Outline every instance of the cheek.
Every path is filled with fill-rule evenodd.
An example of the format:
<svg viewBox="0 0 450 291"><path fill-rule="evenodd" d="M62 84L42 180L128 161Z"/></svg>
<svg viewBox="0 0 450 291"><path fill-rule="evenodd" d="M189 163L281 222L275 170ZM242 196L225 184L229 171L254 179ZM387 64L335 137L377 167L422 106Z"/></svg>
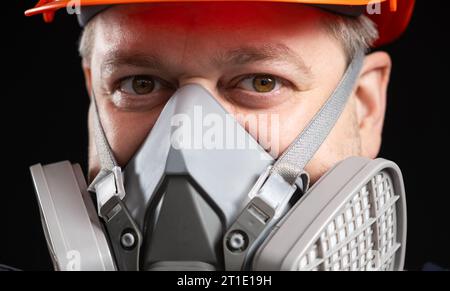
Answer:
<svg viewBox="0 0 450 291"><path fill-rule="evenodd" d="M279 131L278 138L279 142L280 154L286 150L311 121L320 109L325 100L324 96L328 96L332 89L333 83L329 88L325 87L315 88L311 90L293 95L289 100L278 109L279 119Z"/></svg>
<svg viewBox="0 0 450 291"><path fill-rule="evenodd" d="M311 98L310 94L305 94L302 98L294 99L290 100L284 109L280 114L280 132L279 136L280 146L280 154L284 152L298 136L302 132L309 122L313 117L316 111L316 106L306 101Z"/></svg>
<svg viewBox="0 0 450 291"><path fill-rule="evenodd" d="M361 141L358 129L358 125L355 111L354 102L350 100L340 118L328 137L326 139L306 168L306 171L310 174L312 183L316 182L320 177L337 163L349 157L356 156L361 156Z"/></svg>
<svg viewBox="0 0 450 291"><path fill-rule="evenodd" d="M121 167L125 167L135 154L148 135L155 123L163 107L163 105L146 112L125 112L117 110L109 100L102 100L98 102L101 119L109 143L113 151L114 156ZM90 177L96 173L100 168L97 154L95 146L95 139L92 124L93 116L91 107L90 114L90 127L89 131L90 145L89 156Z"/></svg>

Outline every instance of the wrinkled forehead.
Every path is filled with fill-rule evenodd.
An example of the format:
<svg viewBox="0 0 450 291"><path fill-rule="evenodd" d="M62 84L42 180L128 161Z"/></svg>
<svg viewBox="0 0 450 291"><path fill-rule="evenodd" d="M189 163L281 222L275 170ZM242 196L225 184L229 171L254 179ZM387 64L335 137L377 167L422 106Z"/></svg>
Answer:
<svg viewBox="0 0 450 291"><path fill-rule="evenodd" d="M95 54L102 59L136 59L132 55L146 55L158 60L164 59L165 64L169 62L173 65L182 63L191 65L195 61L197 66L207 66L213 64L222 63L232 55L234 60L238 59L237 63L248 63L246 59L259 60L277 59L285 61L290 58L292 63L300 63L301 55L307 56L318 55L317 48L323 46L323 39L329 42L329 36L325 33L319 33L325 12L315 8L296 4L282 3L246 2L207 2L203 3L177 3L139 4L113 7L100 14L96 22L101 24L96 39L99 43Z"/></svg>

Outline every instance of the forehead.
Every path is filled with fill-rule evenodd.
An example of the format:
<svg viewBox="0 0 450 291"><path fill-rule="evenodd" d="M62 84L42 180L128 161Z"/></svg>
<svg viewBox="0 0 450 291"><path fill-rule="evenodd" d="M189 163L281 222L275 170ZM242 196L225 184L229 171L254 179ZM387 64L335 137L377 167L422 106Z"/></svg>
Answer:
<svg viewBox="0 0 450 291"><path fill-rule="evenodd" d="M100 14L99 25L108 42L116 42L125 39L129 46L135 40L140 42L154 40L153 43L160 41L170 41L171 38L179 40L183 35L200 41L204 37L210 41L220 39L227 43L236 41L255 40L269 41L273 37L286 38L290 36L298 37L299 35L314 34L321 25L320 24L323 14L320 10L299 4L287 3L241 2L212 2L194 3L158 3L115 6Z"/></svg>
<svg viewBox="0 0 450 291"><path fill-rule="evenodd" d="M289 62L305 71L312 64L322 63L330 56L345 59L340 46L324 28L323 19L325 13L318 9L298 4L253 2L212 2L194 3L167 3L137 4L113 7L100 14L96 19L95 32L94 58L96 62L104 63L111 59L145 56L151 56L153 63L163 61L167 67L202 71L201 68L218 67L214 64L224 64L231 55L237 61L229 64L242 64L239 58L254 61L268 59ZM337 55L332 52L337 51Z"/></svg>

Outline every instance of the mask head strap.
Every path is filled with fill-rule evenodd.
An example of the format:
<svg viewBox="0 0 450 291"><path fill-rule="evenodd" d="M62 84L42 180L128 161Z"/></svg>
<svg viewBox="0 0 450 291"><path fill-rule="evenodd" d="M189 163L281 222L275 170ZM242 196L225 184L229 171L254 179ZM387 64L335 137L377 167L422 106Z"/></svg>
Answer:
<svg viewBox="0 0 450 291"><path fill-rule="evenodd" d="M319 111L306 127L283 154L279 158L272 168L272 173L277 173L285 179L289 184L294 184L296 180L304 170L304 168L320 147L336 123L344 109L348 99L352 93L354 87L360 73L364 58L364 52L358 52L355 56L349 66L338 86Z"/></svg>

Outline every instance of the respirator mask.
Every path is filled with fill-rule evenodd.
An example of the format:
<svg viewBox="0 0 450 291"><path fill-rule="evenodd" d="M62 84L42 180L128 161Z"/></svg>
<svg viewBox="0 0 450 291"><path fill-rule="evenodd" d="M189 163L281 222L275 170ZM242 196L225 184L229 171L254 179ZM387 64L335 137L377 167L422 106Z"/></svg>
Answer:
<svg viewBox="0 0 450 291"><path fill-rule="evenodd" d="M337 164L311 187L304 168L326 138L338 119L359 75L364 55L359 52L350 64L339 85L311 121L285 152L276 160L234 119L224 109L206 89L196 84L189 84L178 89L165 106L152 130L137 153L123 170L116 163L103 129L94 95L92 100L95 111L95 141L102 169L88 188L79 165L67 161L43 166L39 164L30 167L39 203L43 225L55 268L63 270L403 270L406 239L406 210L404 188L400 170L394 163L383 159L372 160L358 157L349 158ZM200 112L207 126L222 126L227 128L222 136L224 143L242 144L231 149L211 146L192 146L198 139L197 133L186 123L197 118Z"/></svg>

